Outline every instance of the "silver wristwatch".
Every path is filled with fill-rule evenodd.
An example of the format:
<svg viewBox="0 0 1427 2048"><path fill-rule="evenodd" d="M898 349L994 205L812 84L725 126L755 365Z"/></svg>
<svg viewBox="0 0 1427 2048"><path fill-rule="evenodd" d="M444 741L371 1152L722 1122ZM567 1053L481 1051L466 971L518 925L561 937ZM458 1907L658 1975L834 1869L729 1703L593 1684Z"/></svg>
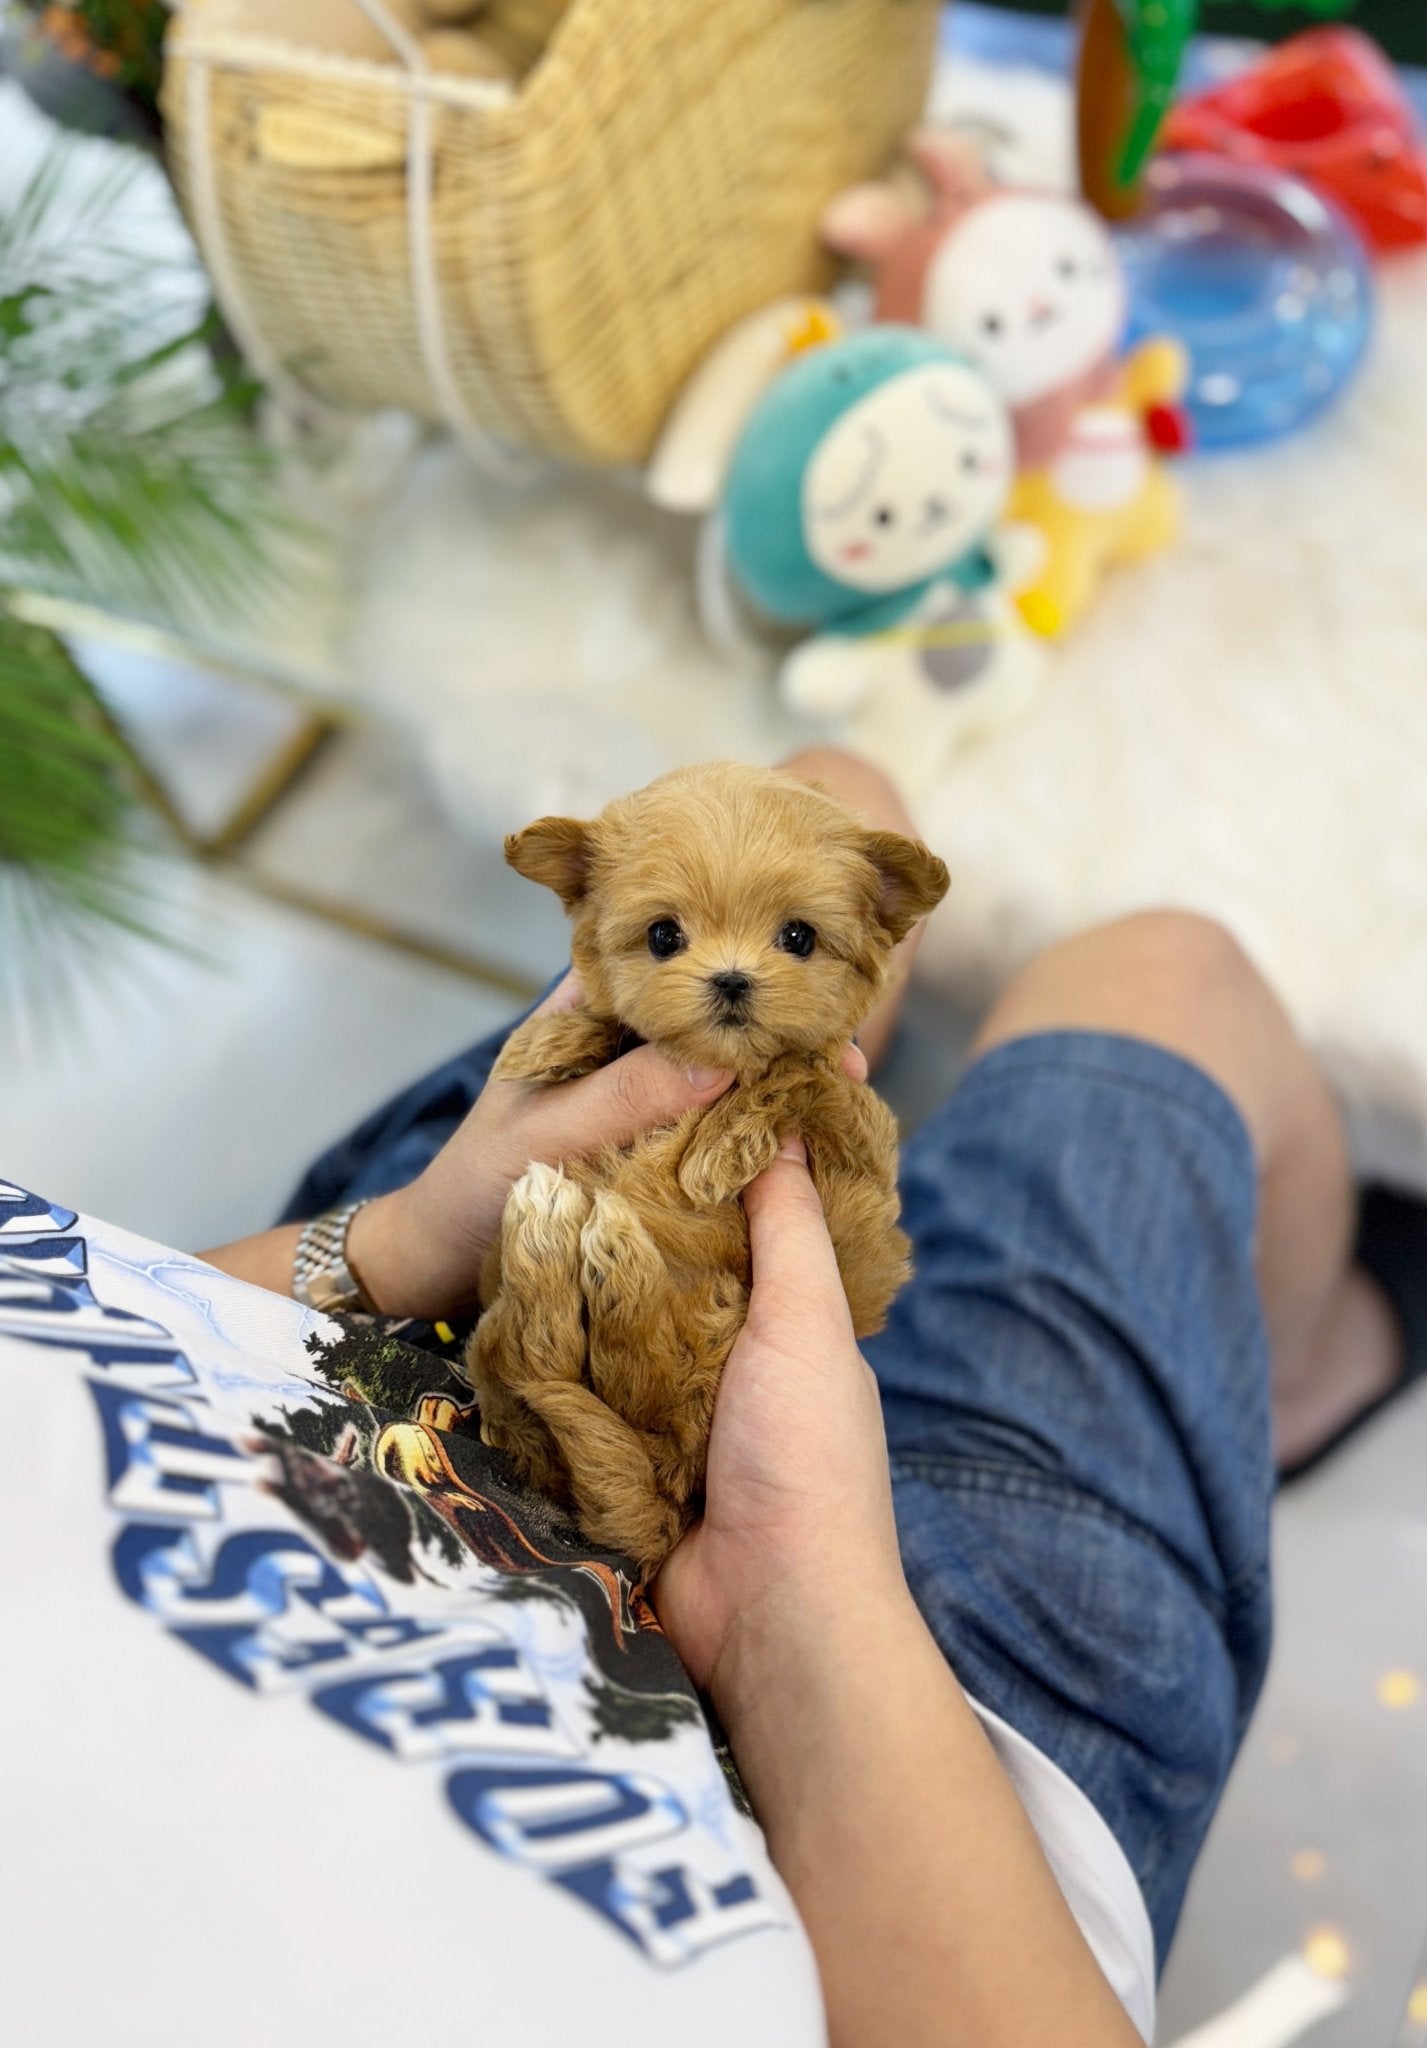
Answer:
<svg viewBox="0 0 1427 2048"><path fill-rule="evenodd" d="M346 1248L350 1223L367 1201L360 1200L307 1222L299 1236L294 1261L293 1292L298 1301L317 1310L377 1312L347 1263Z"/></svg>

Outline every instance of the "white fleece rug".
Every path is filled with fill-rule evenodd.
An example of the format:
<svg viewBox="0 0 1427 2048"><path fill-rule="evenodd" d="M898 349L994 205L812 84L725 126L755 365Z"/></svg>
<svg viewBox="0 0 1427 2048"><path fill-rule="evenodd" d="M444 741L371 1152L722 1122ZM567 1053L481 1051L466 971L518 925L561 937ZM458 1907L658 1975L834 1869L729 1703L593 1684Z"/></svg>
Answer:
<svg viewBox="0 0 1427 2048"><path fill-rule="evenodd" d="M952 868L954 886L923 948L923 972L966 1004L983 1002L1037 946L1095 920L1154 903L1190 906L1225 921L1275 983L1348 1101L1363 1166L1427 1188L1427 259L1414 257L1381 271L1381 327L1368 367L1339 410L1303 435L1269 450L1183 465L1187 533L1173 552L1118 576L1069 645L1052 652L1053 685L1035 716L964 755L920 807L920 826ZM453 818L488 839L547 808L587 809L673 763L723 752L770 760L800 733L773 705L767 673L715 655L700 637L690 597L691 536L618 482L553 479L519 495L485 482L444 449L420 461L375 537L350 648L360 687L414 734ZM1014 168L1051 178L1065 165L1066 97L1047 79L961 67L938 82L937 109L981 113L1015 133Z"/></svg>

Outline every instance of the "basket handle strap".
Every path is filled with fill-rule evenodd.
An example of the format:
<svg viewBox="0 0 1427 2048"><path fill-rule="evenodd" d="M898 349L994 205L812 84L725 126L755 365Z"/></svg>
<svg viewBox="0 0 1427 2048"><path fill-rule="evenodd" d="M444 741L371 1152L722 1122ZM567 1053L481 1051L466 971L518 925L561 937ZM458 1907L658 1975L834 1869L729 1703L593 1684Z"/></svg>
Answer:
<svg viewBox="0 0 1427 2048"><path fill-rule="evenodd" d="M457 383L447 343L431 227L434 163L431 102L426 93L417 90L408 95L407 215L413 301L423 363L444 424L478 466L499 479L513 481L531 476L540 466L529 456L502 443L470 415ZM355 0L357 4L413 76L425 77L430 69L420 47L381 0Z"/></svg>
<svg viewBox="0 0 1427 2048"><path fill-rule="evenodd" d="M257 320L253 317L231 249L216 188L212 143L212 66L207 51L201 47L184 49L187 67L185 96L190 138L190 191L198 238L226 324L246 359L262 382L291 410L303 409L312 402L268 345Z"/></svg>
<svg viewBox="0 0 1427 2048"><path fill-rule="evenodd" d="M443 326L430 223L434 168L430 99L422 89L408 94L408 236L413 294L422 359L443 422L480 469L503 481L524 481L541 469L538 459L506 445L478 424L467 411L454 377ZM285 410L301 418L322 404L289 370L269 344L251 308L232 251L217 190L212 145L212 54L202 37L185 37L186 109L191 139L190 190L197 233L224 318L248 363ZM354 0L392 47L411 77L425 79L431 75L420 48L380 0ZM186 12L182 0L171 0L177 12Z"/></svg>

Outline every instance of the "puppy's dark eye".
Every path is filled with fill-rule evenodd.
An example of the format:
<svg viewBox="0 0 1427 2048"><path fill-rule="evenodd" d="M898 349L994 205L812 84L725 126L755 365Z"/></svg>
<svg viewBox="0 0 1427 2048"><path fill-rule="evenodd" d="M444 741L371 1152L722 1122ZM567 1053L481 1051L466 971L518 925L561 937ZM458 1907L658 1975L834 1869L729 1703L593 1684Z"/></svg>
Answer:
<svg viewBox="0 0 1427 2048"><path fill-rule="evenodd" d="M1067 280L1072 279L1077 275L1079 266L1074 258L1067 256L1063 256L1058 259L1056 266L1058 275Z"/></svg>
<svg viewBox="0 0 1427 2048"><path fill-rule="evenodd" d="M778 933L776 943L779 948L799 958L806 958L813 952L816 942L816 932L808 923L797 920L786 922Z"/></svg>
<svg viewBox="0 0 1427 2048"><path fill-rule="evenodd" d="M872 515L873 523L880 527L889 527L894 523L895 517L894 507L884 505L874 508Z"/></svg>
<svg viewBox="0 0 1427 2048"><path fill-rule="evenodd" d="M666 959L683 950L686 944L685 936L679 924L674 919L664 918L656 921L647 929L647 941L651 954L658 959Z"/></svg>
<svg viewBox="0 0 1427 2048"><path fill-rule="evenodd" d="M982 332L990 336L998 335L1003 331L1004 322L1001 316L994 312L987 312L981 316L979 323Z"/></svg>

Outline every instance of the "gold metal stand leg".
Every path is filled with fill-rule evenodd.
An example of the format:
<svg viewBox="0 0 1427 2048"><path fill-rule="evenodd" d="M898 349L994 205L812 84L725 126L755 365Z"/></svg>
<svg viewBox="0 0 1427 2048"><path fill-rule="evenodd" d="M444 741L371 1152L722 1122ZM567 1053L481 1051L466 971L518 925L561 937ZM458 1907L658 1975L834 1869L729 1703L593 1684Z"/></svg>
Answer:
<svg viewBox="0 0 1427 2048"><path fill-rule="evenodd" d="M195 860L239 883L252 894L470 980L524 1003L539 993L540 983L480 954L436 940L358 906L346 904L263 872L239 852L257 827L289 795L336 728L336 721L317 711L307 716L291 741L278 751L217 832L208 836L195 831L168 789L110 707L98 698L97 713L124 753L137 795L162 818L171 834Z"/></svg>

